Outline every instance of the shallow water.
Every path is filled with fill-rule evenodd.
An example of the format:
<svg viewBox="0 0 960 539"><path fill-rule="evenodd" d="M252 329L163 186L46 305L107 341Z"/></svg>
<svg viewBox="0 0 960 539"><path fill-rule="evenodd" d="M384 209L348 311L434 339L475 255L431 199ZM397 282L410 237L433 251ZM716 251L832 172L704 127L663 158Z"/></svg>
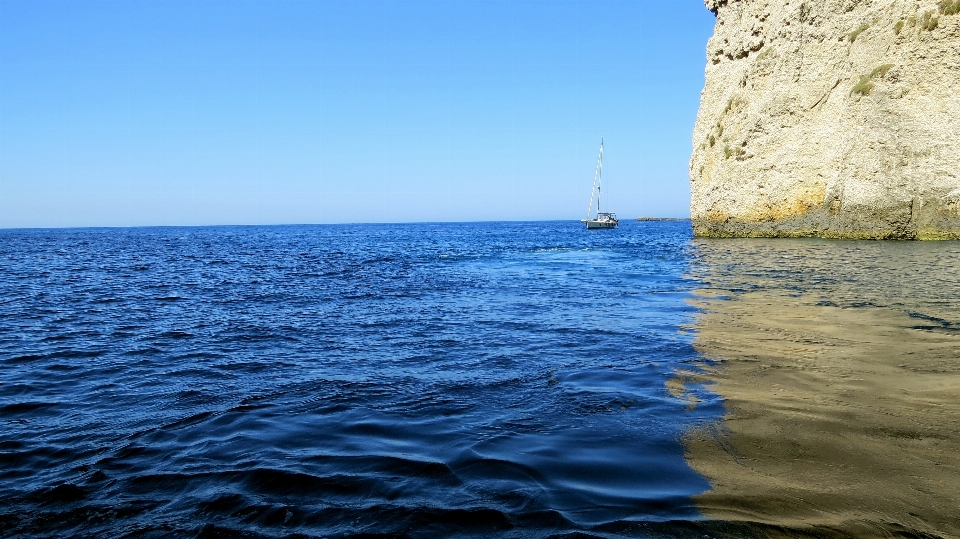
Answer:
<svg viewBox="0 0 960 539"><path fill-rule="evenodd" d="M382 534L538 537L581 530L607 536L683 533L684 526L656 524L665 521L697 522L702 518L692 498L710 484L686 463L681 438L690 427L723 414L722 402L700 386L689 387L701 402L693 408L666 389L675 369L698 361L691 333L682 327L692 321L689 223L626 223L618 230L587 233L577 222L42 230L0 230L0 533L19 536L227 536L237 531L265 536Z"/></svg>
<svg viewBox="0 0 960 539"><path fill-rule="evenodd" d="M960 268L960 242L899 242L746 239L740 240L693 240L691 270L702 286L696 293L696 349L705 356L704 369L679 378L708 386L724 398L724 420L690 431L685 437L689 463L711 481L711 490L695 498L706 517L735 522L773 537L960 537Z"/></svg>

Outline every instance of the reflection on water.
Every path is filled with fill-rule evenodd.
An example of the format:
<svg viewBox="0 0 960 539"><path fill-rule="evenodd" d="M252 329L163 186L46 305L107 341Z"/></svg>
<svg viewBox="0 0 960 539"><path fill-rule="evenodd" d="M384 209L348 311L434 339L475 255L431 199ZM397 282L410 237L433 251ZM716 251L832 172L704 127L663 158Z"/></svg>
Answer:
<svg viewBox="0 0 960 539"><path fill-rule="evenodd" d="M722 422L690 433L685 439L689 464L708 478L713 489L697 498L701 509L709 518L755 524L773 535L858 536L960 536L960 259L960 242L877 242L753 239L749 240L694 240L692 272L704 285L697 295L696 348L710 361L700 373L681 373L680 380L706 383L725 399L727 412Z"/></svg>

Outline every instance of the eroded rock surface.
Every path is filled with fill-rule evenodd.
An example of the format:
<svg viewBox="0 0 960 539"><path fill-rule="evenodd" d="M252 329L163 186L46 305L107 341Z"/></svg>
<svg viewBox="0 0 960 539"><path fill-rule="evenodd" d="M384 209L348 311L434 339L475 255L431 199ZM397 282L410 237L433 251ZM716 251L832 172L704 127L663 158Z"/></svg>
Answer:
<svg viewBox="0 0 960 539"><path fill-rule="evenodd" d="M690 165L692 199L690 212L697 236L803 236L906 239L960 239L960 0L706 0L706 7L718 14L714 35L708 43L706 81L694 134L694 150Z"/></svg>

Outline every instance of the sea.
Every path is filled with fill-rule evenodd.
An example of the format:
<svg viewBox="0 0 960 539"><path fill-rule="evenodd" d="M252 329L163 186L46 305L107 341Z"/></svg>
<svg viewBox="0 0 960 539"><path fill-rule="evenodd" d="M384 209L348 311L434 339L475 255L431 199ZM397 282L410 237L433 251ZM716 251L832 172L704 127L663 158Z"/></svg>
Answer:
<svg viewBox="0 0 960 539"><path fill-rule="evenodd" d="M724 245L750 246L737 257L776 255L762 277L802 285L801 272L782 268L783 257L760 244L705 243L693 237L690 222L624 222L615 230L588 231L577 221L0 230L0 535L7 537L543 537L702 537L721 532L697 500L714 488L709 475L691 464L685 439L706 425L723 425L728 410L724 396L695 374L717 363L697 348L698 294L736 261ZM733 294L759 280L746 274L728 293ZM679 371L689 375L682 392L671 384Z"/></svg>

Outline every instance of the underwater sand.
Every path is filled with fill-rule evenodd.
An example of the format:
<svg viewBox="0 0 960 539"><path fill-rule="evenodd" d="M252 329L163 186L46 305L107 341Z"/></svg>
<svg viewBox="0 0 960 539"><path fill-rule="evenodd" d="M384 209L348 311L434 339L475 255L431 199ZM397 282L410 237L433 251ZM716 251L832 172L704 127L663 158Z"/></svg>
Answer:
<svg viewBox="0 0 960 539"><path fill-rule="evenodd" d="M689 432L685 439L688 463L709 479L712 489L697 497L697 504L707 518L753 524L769 536L960 536L960 334L955 326L956 284L950 285L957 244L915 246L875 243L866 245L867 256L850 247L863 242L819 242L772 244L759 241L739 244L702 244L707 271L700 272L713 282L697 293L696 348L707 360L700 372L681 372L672 385L704 383L725 400L726 414L723 420ZM915 270L904 277L903 267Z"/></svg>

